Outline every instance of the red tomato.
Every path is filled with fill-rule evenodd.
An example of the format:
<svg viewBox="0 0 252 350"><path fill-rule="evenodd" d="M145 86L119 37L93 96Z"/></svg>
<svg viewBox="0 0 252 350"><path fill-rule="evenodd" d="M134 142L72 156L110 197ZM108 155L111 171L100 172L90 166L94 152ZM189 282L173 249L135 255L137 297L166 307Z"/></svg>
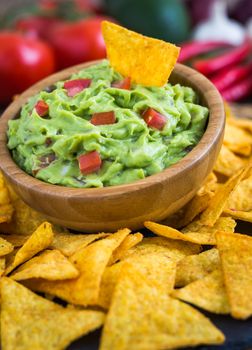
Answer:
<svg viewBox="0 0 252 350"><path fill-rule="evenodd" d="M102 162L100 155L97 151L93 151L88 153L87 153L80 156L78 160L79 162L79 166L80 170L84 175L98 171L100 169Z"/></svg>
<svg viewBox="0 0 252 350"><path fill-rule="evenodd" d="M40 38L45 40L48 38L48 34L52 27L60 23L60 20L58 19L48 17L38 16L29 16L22 18L18 19L14 26L14 28L22 33L26 36L31 38L38 39Z"/></svg>
<svg viewBox="0 0 252 350"><path fill-rule="evenodd" d="M115 88L130 90L131 86L131 78L129 77L125 77L123 80L112 83L112 87L117 87Z"/></svg>
<svg viewBox="0 0 252 350"><path fill-rule="evenodd" d="M108 111L110 112L105 112L95 113L93 114L91 120L90 119L91 124L96 125L101 125L114 124L116 121L115 115L114 111Z"/></svg>
<svg viewBox="0 0 252 350"><path fill-rule="evenodd" d="M76 80L71 80L67 81L64 83L64 87L67 91L67 95L70 97L72 97L79 93L86 88L88 88L90 85L92 81L92 79L74 79Z"/></svg>
<svg viewBox="0 0 252 350"><path fill-rule="evenodd" d="M24 38L19 34L12 32L0 32L0 104L8 103L14 95L20 93L39 80L49 75L54 72L55 65L53 52L49 46L42 42L28 38Z"/></svg>
<svg viewBox="0 0 252 350"><path fill-rule="evenodd" d="M44 116L48 114L49 108L48 104L45 101L41 100L40 100L36 103L35 108L35 109L39 116L43 117Z"/></svg>
<svg viewBox="0 0 252 350"><path fill-rule="evenodd" d="M101 22L106 19L110 20L112 19L100 16L99 17L95 17L73 23L67 23L56 26L51 31L49 40L55 51L58 68L63 68L87 61L104 58L106 57L106 50L101 31Z"/></svg>
<svg viewBox="0 0 252 350"><path fill-rule="evenodd" d="M159 113L153 109L152 108L148 108L143 114L143 118L149 127L156 128L154 129L162 130L165 125L167 121L166 117Z"/></svg>

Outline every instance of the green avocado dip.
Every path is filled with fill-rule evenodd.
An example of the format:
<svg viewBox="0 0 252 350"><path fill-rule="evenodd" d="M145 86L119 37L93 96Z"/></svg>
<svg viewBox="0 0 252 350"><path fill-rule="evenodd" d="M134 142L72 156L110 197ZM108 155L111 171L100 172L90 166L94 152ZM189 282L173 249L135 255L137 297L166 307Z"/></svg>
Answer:
<svg viewBox="0 0 252 350"><path fill-rule="evenodd" d="M84 188L110 186L129 183L157 173L177 162L189 152L199 141L203 135L208 116L208 108L198 105L198 97L192 89L178 84L174 85L168 84L162 87L146 87L132 83L113 70L106 59L100 63L88 67L73 75L66 81L60 81L51 88L41 92L29 100L27 104L23 106L19 118L9 121L8 136L8 146L16 163L26 172L43 181L54 184L72 187Z"/></svg>

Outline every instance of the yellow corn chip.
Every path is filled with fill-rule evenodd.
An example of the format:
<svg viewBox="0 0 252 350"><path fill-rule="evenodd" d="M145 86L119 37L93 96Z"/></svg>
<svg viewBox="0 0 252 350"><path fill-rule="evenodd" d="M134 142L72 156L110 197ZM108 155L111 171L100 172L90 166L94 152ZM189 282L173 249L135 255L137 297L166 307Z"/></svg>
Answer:
<svg viewBox="0 0 252 350"><path fill-rule="evenodd" d="M13 206L12 208L9 192L2 173L0 170L0 223L10 222L13 212Z"/></svg>
<svg viewBox="0 0 252 350"><path fill-rule="evenodd" d="M106 267L103 274L101 283L100 287L99 296L97 301L97 305L105 309L109 309L112 297L115 287L118 282L124 262L119 262L119 263Z"/></svg>
<svg viewBox="0 0 252 350"><path fill-rule="evenodd" d="M246 319L252 315L252 241L252 237L245 235L237 234L231 234L223 232L216 233L217 245L220 255L224 277L224 281L226 288L232 316L239 319Z"/></svg>
<svg viewBox="0 0 252 350"><path fill-rule="evenodd" d="M222 145L221 150L218 157L214 167L214 170L219 173L228 177L229 177L233 176L236 172L246 165L248 161L246 158L242 158L237 156L224 145Z"/></svg>
<svg viewBox="0 0 252 350"><path fill-rule="evenodd" d="M228 180L221 188L217 190L215 194L211 199L208 208L202 213L200 217L200 221L202 225L213 226L225 208L229 195L233 192L244 176L248 171L250 168L250 166L240 170L240 171Z"/></svg>
<svg viewBox="0 0 252 350"><path fill-rule="evenodd" d="M104 315L101 311L84 310L80 310L65 308L41 297L28 290L23 286L8 278L3 278L1 281L1 332L2 348L6 350L38 350L60 350L64 349L74 340L100 327L104 321Z"/></svg>
<svg viewBox="0 0 252 350"><path fill-rule="evenodd" d="M99 297L100 287L102 276L114 249L116 249L130 232L128 229L123 229L99 241L93 243L72 255L70 260L80 272L79 278L62 281L47 281L42 279L38 280L31 280L24 283L31 289L47 293L58 297L73 304L86 306L87 305L95 305Z"/></svg>
<svg viewBox="0 0 252 350"><path fill-rule="evenodd" d="M102 335L100 350L106 350L117 349L115 350L130 349L138 350L143 349L169 349L186 346L204 344L221 344L224 340L224 335L204 316L190 306L183 303L168 296L163 289L150 282L139 272L131 266L124 265L124 270L114 292L111 306L109 310L103 330Z"/></svg>
<svg viewBox="0 0 252 350"><path fill-rule="evenodd" d="M13 245L15 248L18 247L22 246L27 240L30 236L31 235L26 235L8 234L1 234L1 237Z"/></svg>
<svg viewBox="0 0 252 350"><path fill-rule="evenodd" d="M4 256L12 252L14 248L13 245L1 237L0 238L0 257L3 256Z"/></svg>
<svg viewBox="0 0 252 350"><path fill-rule="evenodd" d="M228 147L229 149L235 153L245 156L249 156L251 153L252 141L252 137L249 133L238 127L227 123L225 129L224 139L223 141L224 145Z"/></svg>
<svg viewBox="0 0 252 350"><path fill-rule="evenodd" d="M252 223L252 211L247 212L243 211L240 211L232 209L226 209L225 208L224 213L231 216L235 219L243 221L250 222Z"/></svg>
<svg viewBox="0 0 252 350"><path fill-rule="evenodd" d="M63 254L56 250L46 250L39 255L33 258L25 263L16 270L10 277L15 280L24 280L32 278L42 278L48 280L63 280L68 279L75 278L79 276L79 271L75 267Z"/></svg>
<svg viewBox="0 0 252 350"><path fill-rule="evenodd" d="M167 258L174 261L178 261L188 255L197 254L202 250L200 245L194 244L188 242L176 240L172 240L164 237L148 237L150 238L145 238L136 246L130 249L121 259L122 260L126 259L134 255L147 255L155 253L162 254Z"/></svg>
<svg viewBox="0 0 252 350"><path fill-rule="evenodd" d="M0 278L3 274L5 269L5 258L0 258Z"/></svg>
<svg viewBox="0 0 252 350"><path fill-rule="evenodd" d="M243 118L231 117L228 121L228 123L237 127L245 130L251 133L252 133L252 120L247 118Z"/></svg>
<svg viewBox="0 0 252 350"><path fill-rule="evenodd" d="M178 57L180 49L174 45L157 39L147 37L122 27L116 24L106 21L102 21L102 32L106 47L108 58L112 67L124 76L132 77L131 78L133 82L147 86L161 86L165 85L174 67Z"/></svg>
<svg viewBox="0 0 252 350"><path fill-rule="evenodd" d="M163 225L155 223L150 221L145 221L147 222L144 222L145 227L152 231L152 232L156 234L170 239L186 241L189 242L199 244L198 239L193 239L195 238L190 237L190 235L182 233L179 231L168 226Z"/></svg>
<svg viewBox="0 0 252 350"><path fill-rule="evenodd" d="M177 263L176 277L176 281L175 283L176 287L182 287L197 280L201 279L218 268L220 265L219 251L215 248L213 248L196 255L188 256L184 258Z"/></svg>
<svg viewBox="0 0 252 350"><path fill-rule="evenodd" d="M187 225L202 212L207 208L210 201L214 194L215 193L208 191L210 192L205 193L202 195L196 194L192 199L185 207L185 212L183 216L178 225L178 227L183 227Z"/></svg>
<svg viewBox="0 0 252 350"><path fill-rule="evenodd" d="M0 225L1 232L13 234L23 234L25 235L30 234L35 231L38 226L47 219L39 213L32 209L27 205L19 198L15 196L15 200L11 201L14 211L11 223L5 223Z"/></svg>
<svg viewBox="0 0 252 350"><path fill-rule="evenodd" d="M226 207L226 208L233 209L240 211L251 211L252 209L252 175L249 176L249 177L241 181L236 188L230 195L227 202Z"/></svg>
<svg viewBox="0 0 252 350"><path fill-rule="evenodd" d="M187 225L197 216L204 210L208 207L208 204L213 196L219 185L217 182L217 178L215 174L212 172L207 178L201 187L197 192L196 194L192 199L185 207L184 213L179 221L178 225L175 227L183 227Z"/></svg>
<svg viewBox="0 0 252 350"><path fill-rule="evenodd" d="M230 118L234 118L234 115L229 104L225 101L224 102L224 108L227 121L228 123L229 121Z"/></svg>
<svg viewBox="0 0 252 350"><path fill-rule="evenodd" d="M70 256L74 254L76 251L84 248L88 245L94 241L107 236L109 235L104 233L92 234L80 234L58 233L54 234L54 238L50 248L59 250L63 254L66 256Z"/></svg>
<svg viewBox="0 0 252 350"><path fill-rule="evenodd" d="M236 224L236 222L230 217L220 217L215 223L212 227L200 224L202 223L198 220L194 221L187 226L181 230L185 235L189 237L199 244L206 245L216 245L216 240L215 235L217 231L234 232Z"/></svg>
<svg viewBox="0 0 252 350"><path fill-rule="evenodd" d="M19 249L14 257L13 262L7 267L6 271L6 275L8 274L14 269L37 254L39 252L47 248L52 242L53 238L53 234L51 224L47 222L43 222L36 230L28 239L20 249Z"/></svg>
<svg viewBox="0 0 252 350"><path fill-rule="evenodd" d="M230 313L230 308L224 284L222 272L219 268L204 277L200 279L189 284L183 288L176 290L171 295L179 299L190 303L205 310L215 313L220 314L226 314Z"/></svg>
<svg viewBox="0 0 252 350"><path fill-rule="evenodd" d="M113 265L106 268L103 275L99 297L97 304L105 309L109 309L110 304L115 287L123 271L123 267L125 263L130 264L136 268L140 272L145 276L148 281L153 281L161 287L159 288L163 288L168 295L173 290L175 279L176 267L176 263L172 261L163 255L162 252L157 252L139 256L135 254L131 256L125 260Z"/></svg>
<svg viewBox="0 0 252 350"><path fill-rule="evenodd" d="M143 235L140 233L134 233L136 234L132 234L128 235L120 245L113 253L109 262L109 265L111 265L121 259L129 249L133 247L143 240Z"/></svg>

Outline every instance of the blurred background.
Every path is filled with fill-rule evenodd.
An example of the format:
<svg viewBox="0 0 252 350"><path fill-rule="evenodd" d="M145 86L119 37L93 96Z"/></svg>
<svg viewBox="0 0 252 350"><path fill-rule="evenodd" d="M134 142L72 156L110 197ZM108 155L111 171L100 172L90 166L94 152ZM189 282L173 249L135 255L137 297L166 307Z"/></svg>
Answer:
<svg viewBox="0 0 252 350"><path fill-rule="evenodd" d="M181 46L179 61L196 69L209 78L217 87L225 100L233 102L251 101L252 91L252 50L251 46L252 28L252 0L7 0L0 0L0 103L2 107L8 104L14 97L39 80L54 72L82 62L106 57L106 52L101 32L101 20L108 19L143 34L168 41Z"/></svg>

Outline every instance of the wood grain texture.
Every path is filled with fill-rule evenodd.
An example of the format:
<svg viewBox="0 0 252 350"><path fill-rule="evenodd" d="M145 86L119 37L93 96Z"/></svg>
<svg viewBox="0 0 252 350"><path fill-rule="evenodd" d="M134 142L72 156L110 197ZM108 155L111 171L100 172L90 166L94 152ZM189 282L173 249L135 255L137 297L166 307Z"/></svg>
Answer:
<svg viewBox="0 0 252 350"><path fill-rule="evenodd" d="M7 139L6 133L8 121L19 114L20 109L30 96L59 80L66 79L73 73L94 63L90 62L64 70L55 74L34 85L17 98L3 114L0 120L0 167L17 192L27 204L46 215L53 222L77 230L88 232L104 231L108 232L123 227L128 227L132 229L138 229L142 227L145 220L159 221L178 210L190 200L212 169L221 146L225 121L222 99L216 89L205 77L188 67L177 64L170 78L170 82L190 86L199 94L201 103L209 108L210 114L207 128L200 142L189 154L176 164L159 173L130 184L94 189L81 189L62 187L45 183L25 173L15 164L6 145Z"/></svg>

